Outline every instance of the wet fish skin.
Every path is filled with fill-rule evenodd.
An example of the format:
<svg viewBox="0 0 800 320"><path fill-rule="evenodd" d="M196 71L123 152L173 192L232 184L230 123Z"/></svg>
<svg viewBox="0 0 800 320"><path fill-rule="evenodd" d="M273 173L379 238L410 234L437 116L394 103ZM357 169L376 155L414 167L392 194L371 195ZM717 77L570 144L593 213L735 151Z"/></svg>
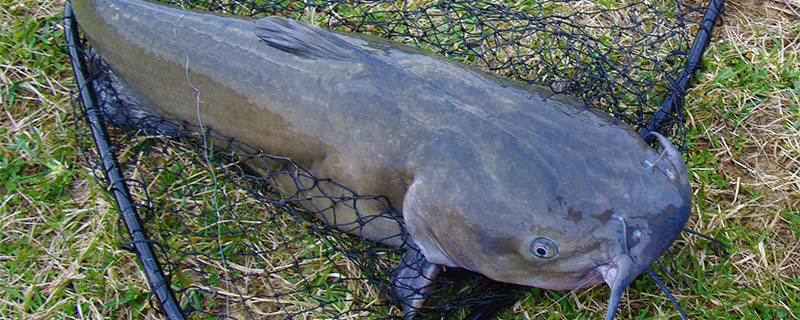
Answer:
<svg viewBox="0 0 800 320"><path fill-rule="evenodd" d="M288 19L270 17L258 20L187 11L139 0L72 0L76 15L90 42L141 103L155 114L196 122L198 112L203 124L273 154L289 157L318 177L330 178L362 194L385 195L393 206L402 205L403 218L413 241L429 263L469 269L499 281L552 289L566 289L606 282L615 289L623 288L673 242L689 217L690 191L684 162L664 138L660 153L653 150L627 125L564 94L506 79L423 51L375 37L331 32ZM381 217L356 230L361 237L400 246L398 224L392 219ZM548 258L539 257L531 251L538 240L556 244L557 254ZM351 209L337 206L336 222L342 224L359 219ZM379 203L358 208L362 216L384 211ZM287 180L280 187L289 194L295 190ZM320 218L333 221L330 211Z"/></svg>

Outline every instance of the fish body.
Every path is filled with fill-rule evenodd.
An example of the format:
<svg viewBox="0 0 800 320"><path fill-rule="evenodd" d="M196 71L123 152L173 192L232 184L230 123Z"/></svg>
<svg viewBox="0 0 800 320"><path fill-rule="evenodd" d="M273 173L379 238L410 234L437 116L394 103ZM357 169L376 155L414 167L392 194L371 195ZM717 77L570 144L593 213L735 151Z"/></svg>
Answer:
<svg viewBox="0 0 800 320"><path fill-rule="evenodd" d="M607 282L616 296L674 241L689 217L690 190L684 161L667 140L660 136L661 152L654 151L626 124L598 110L587 107L569 95L555 93L547 88L517 82L423 51L372 36L329 31L297 21L276 17L253 19L195 12L139 0L72 0L76 16L90 42L144 108L160 116L181 119L211 127L225 135L262 149L265 153L288 157L318 178L329 178L363 195L381 195L401 210L408 235L427 263L469 269L499 281L550 289L567 289ZM367 205L354 210L343 206L322 213L319 218L368 239L399 246L401 229L393 218L364 219L384 209ZM278 190L290 194L297 191L291 181L283 181ZM321 199L314 206L324 209L326 200ZM370 222L355 227L358 220Z"/></svg>

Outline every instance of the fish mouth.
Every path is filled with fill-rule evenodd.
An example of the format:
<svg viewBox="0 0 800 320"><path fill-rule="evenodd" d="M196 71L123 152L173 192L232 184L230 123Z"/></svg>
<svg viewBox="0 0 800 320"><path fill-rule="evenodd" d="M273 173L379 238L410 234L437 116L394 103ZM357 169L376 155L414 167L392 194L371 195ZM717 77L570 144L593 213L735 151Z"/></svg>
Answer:
<svg viewBox="0 0 800 320"><path fill-rule="evenodd" d="M607 311L604 320L613 320L616 314L622 293L642 271L646 271L650 276L667 296L678 311L682 319L688 320L688 318L673 295L669 291L661 280L652 269L634 261L628 254L620 255L611 262L605 265L599 266L593 270L601 276L610 288L610 294Z"/></svg>
<svg viewBox="0 0 800 320"><path fill-rule="evenodd" d="M621 254L608 264L599 266L595 270L609 286L611 291L605 320L612 320L615 315L623 292L644 269L644 267L625 254Z"/></svg>
<svg viewBox="0 0 800 320"><path fill-rule="evenodd" d="M606 263L595 268L594 271L600 275L610 288L610 295L605 320L613 320L619 304L621 296L624 291L633 281L640 274L646 270L648 273L659 285L670 298L680 311L680 307L674 300L671 295L652 270L647 266L651 263L672 243L679 232L670 228L663 228L659 231L665 231L667 235L673 236L658 235L659 241L646 245L642 243L637 243L630 247L628 245L627 232L628 228L624 217L614 214L611 218L617 220L621 223L621 229L620 238L618 242L621 250L611 257L613 258ZM633 246L639 246L638 253L632 253ZM648 250L642 251L642 246L646 246ZM681 228L685 223L685 218L680 225Z"/></svg>
<svg viewBox="0 0 800 320"><path fill-rule="evenodd" d="M616 254L608 263L596 267L594 271L600 275L610 288L610 295L605 320L613 320L620 301L621 296L624 291L633 281L647 266L637 262L631 254L631 249L628 245L627 233L628 227L624 217L615 213L611 219L618 220L621 224L621 230L619 243L621 251ZM647 260L647 265L651 262Z"/></svg>

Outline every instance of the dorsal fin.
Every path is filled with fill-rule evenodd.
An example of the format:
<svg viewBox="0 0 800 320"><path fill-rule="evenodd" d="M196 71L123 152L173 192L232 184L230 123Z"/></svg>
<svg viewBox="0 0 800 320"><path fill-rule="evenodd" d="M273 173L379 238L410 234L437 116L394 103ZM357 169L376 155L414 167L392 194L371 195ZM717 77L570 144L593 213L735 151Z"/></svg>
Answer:
<svg viewBox="0 0 800 320"><path fill-rule="evenodd" d="M280 50L297 55L309 58L343 60L354 58L360 49L345 41L334 34L322 28L306 23L277 16L270 16L256 21L254 31L257 36L271 46Z"/></svg>

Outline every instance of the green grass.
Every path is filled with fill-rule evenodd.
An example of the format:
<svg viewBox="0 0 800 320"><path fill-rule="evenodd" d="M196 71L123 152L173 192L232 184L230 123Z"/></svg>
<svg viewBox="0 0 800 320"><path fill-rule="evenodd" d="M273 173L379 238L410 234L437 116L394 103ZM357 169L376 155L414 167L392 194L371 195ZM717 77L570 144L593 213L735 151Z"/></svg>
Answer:
<svg viewBox="0 0 800 320"><path fill-rule="evenodd" d="M739 3L729 3L723 23L718 29L687 99L687 133L690 151L686 156L693 185L695 207L689 226L731 244L728 258L716 257L709 242L686 234L674 247L680 273L673 272L683 295L670 286L691 319L798 319L800 315L800 244L798 240L800 229L800 113L800 45L796 40L800 35L800 17L785 8L783 1L753 8ZM158 318L148 301L148 289L134 255L120 248L124 239L117 231L117 212L77 149L69 96L74 86L68 61L57 44L61 42L61 29L54 28L60 17L63 2L37 0L18 1L0 0L0 56L2 60L0 99L3 109L0 119L0 287L0 319L89 319ZM642 319L677 318L677 312L652 281L642 276L629 289L621 305L619 318ZM575 292L536 319L602 318L609 290L600 286ZM534 289L498 316L504 319L528 318L549 305L567 292ZM203 170L194 168L188 176L165 178L171 184L208 182L208 176L192 176ZM226 250L238 250L264 233L226 241ZM308 272L316 271L315 283L333 276L331 270L312 265ZM192 244L210 253L217 249L201 237ZM338 299L330 289L315 294L321 299ZM174 208L188 208L197 203L170 202ZM180 272L182 281L195 281L194 274ZM244 206L236 210L259 210L259 206ZM163 215L164 225L177 223ZM190 298L200 299L202 294L194 293ZM172 168L182 167L182 163L171 163ZM166 239L177 246L181 241Z"/></svg>

